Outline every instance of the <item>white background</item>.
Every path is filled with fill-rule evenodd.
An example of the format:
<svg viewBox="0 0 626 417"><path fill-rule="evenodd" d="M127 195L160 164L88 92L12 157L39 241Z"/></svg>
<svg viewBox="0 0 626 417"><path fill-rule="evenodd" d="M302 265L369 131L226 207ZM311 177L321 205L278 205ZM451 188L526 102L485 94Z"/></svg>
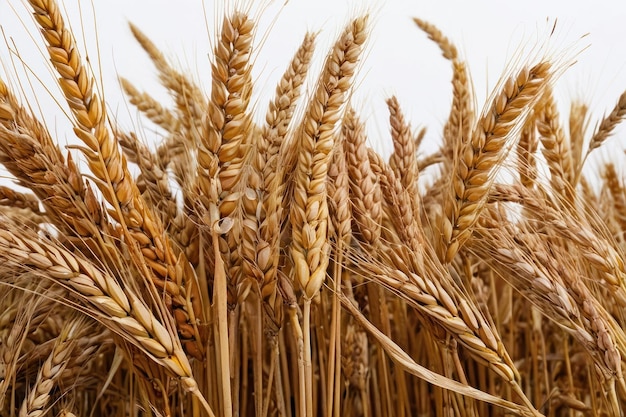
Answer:
<svg viewBox="0 0 626 417"><path fill-rule="evenodd" d="M527 56L547 56L563 64L578 62L566 71L555 86L565 121L571 99L585 100L593 111L589 134L597 119L610 110L626 86L626 9L617 1L531 1L393 0L387 1L305 0L252 1L251 13L259 19L254 75L256 82L254 102L258 119L262 120L268 100L278 79L307 30L320 31L317 52L318 67L332 41L350 17L367 12L371 15L371 32L366 55L359 74L353 104L367 120L371 143L378 149L388 149L387 116L384 100L391 94L397 95L412 126L428 126L428 149L435 149L451 102L451 65L440 54L439 50L412 22L411 17L417 16L438 26L457 46L468 62L476 88L479 109L509 62L524 63ZM210 37L215 31L223 11L237 2L190 0L65 0L63 6L83 51L88 49L90 62L102 76L109 112L117 117L123 126L130 128L137 115L125 103L116 79L118 73L134 82L136 86L167 102L168 96L156 83L156 74L147 57L135 42L127 26L128 21L134 22L181 68L190 73L207 91L210 84L209 56L211 49ZM0 0L0 23L5 38L0 43L1 76L28 97L37 97L47 121L61 142L70 140L71 131L66 129L67 118L49 98L44 86L60 101L61 96L46 65L41 39L29 15L26 3L19 0ZM613 144L619 143L619 138L612 138Z"/></svg>

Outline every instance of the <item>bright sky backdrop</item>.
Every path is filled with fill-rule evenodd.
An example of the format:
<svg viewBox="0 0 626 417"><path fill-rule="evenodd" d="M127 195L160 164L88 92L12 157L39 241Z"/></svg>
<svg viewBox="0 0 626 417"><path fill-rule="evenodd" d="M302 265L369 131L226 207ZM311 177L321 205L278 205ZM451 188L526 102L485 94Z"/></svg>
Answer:
<svg viewBox="0 0 626 417"><path fill-rule="evenodd" d="M367 121L371 142L379 149L388 149L387 116L384 99L396 94L413 126L427 126L431 150L437 145L451 102L451 66L440 54L439 50L412 22L411 17L416 16L434 23L456 44L469 64L481 109L489 92L512 59L547 54L562 63L577 61L560 79L556 87L562 113L567 114L571 99L581 99L590 104L593 113L590 129L601 115L610 110L626 86L626 23L626 8L621 1L561 1L441 0L290 0L252 1L252 13L259 17L255 69L256 90L254 98L260 116L264 115L266 104L278 79L307 30L320 31L317 53L318 68L330 45L350 17L367 12L371 15L371 33L366 56L360 71L353 103ZM126 22L133 21L181 68L187 70L208 90L210 83L210 41L225 5L221 0L62 0L75 33L81 34L79 41L89 51L92 64L101 68L105 94L112 113L128 128L136 112L125 105L115 74L122 75L157 97L167 100L167 95L157 84L154 69L131 35ZM41 83L50 86L57 99L61 97L53 81L41 48L42 43L24 0L0 0L0 18L4 39L0 44L0 76L13 82L26 80L24 73L26 66L41 78L29 77L49 124L59 128L60 137L70 138L72 132L61 130L66 118L42 93ZM23 66L10 49L19 51ZM25 86L27 97L31 87Z"/></svg>

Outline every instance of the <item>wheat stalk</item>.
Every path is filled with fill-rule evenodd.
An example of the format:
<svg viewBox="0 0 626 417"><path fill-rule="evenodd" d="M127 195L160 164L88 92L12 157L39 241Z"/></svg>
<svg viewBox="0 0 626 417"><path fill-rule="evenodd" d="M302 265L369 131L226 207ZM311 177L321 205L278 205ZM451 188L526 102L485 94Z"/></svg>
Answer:
<svg viewBox="0 0 626 417"><path fill-rule="evenodd" d="M349 173L343 149L345 137L341 136L342 140L336 143L328 175L329 214L331 221L329 228L329 235L334 241L333 290L332 311L328 358L328 397L327 410L333 410L334 415L340 415L341 392L340 386L342 362L338 359L342 357L342 325L339 295L342 290L345 265L344 254L345 248L349 246L352 238L352 211L350 205L349 194L350 188Z"/></svg>

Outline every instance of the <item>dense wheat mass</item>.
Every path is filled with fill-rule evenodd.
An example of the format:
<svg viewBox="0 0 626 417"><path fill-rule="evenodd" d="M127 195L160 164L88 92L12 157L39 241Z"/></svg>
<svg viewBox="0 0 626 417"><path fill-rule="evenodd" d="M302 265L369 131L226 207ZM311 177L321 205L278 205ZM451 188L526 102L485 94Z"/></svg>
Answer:
<svg viewBox="0 0 626 417"><path fill-rule="evenodd" d="M467 66L454 44L433 25L417 18L414 23L438 46L453 68L451 109L436 154L423 154L424 131L409 123L397 98L388 97L390 139L366 137L366 125L351 102L354 77L366 49L369 17L357 17L346 25L329 51L315 50L316 34L307 34L290 60L269 104L252 103L255 17L242 9L227 12L212 43L209 93L169 61L139 28L131 25L131 32L153 62L159 79L174 100L171 109L123 78L120 82L130 101L165 137L155 150L140 140L142 132L124 130L110 114L98 84L55 0L28 0L81 145L63 150L54 131L35 116L34 104L23 101L20 83L0 79L0 161L18 188L0 187L0 416L194 416L373 417L392 416L622 416L625 410L626 304L626 192L616 166L606 162L597 173L582 169L591 152L605 143L626 114L626 94L615 93L617 104L602 120L591 120L586 104L574 101L567 120L560 115L552 88L569 63L548 58L520 60L503 77L488 101L478 108ZM315 55L327 55L314 84L307 85L309 67ZM370 149L368 140L392 142L394 151L388 159Z"/></svg>

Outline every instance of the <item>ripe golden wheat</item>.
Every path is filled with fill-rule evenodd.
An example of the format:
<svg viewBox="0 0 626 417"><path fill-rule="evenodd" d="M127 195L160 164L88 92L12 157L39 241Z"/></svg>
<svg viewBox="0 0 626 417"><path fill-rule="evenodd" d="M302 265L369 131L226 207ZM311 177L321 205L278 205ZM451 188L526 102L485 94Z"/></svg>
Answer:
<svg viewBox="0 0 626 417"><path fill-rule="evenodd" d="M28 0L81 144L66 152L9 80L0 80L0 162L20 189L0 186L0 416L348 416L622 416L625 410L626 302L626 193L616 163L605 163L596 177L583 169L590 153L607 141L626 114L626 93L619 95L616 106L589 133L590 111L584 103L572 103L568 121L561 118L552 88L568 63L546 58L524 61L505 75L482 108L478 108L468 68L455 45L432 24L416 18L414 23L437 45L452 67L452 104L436 153L423 155L424 129L417 129L404 117L399 97L387 99L393 153L387 160L368 146L365 123L351 104L354 77L366 47L369 19L364 15L349 22L329 51L314 84L307 85L309 67L315 54L316 34L307 33L286 69L268 106L252 103L256 18L241 9L226 14L213 41L209 94L170 62L140 29L131 24L130 31L153 62L158 78L174 100L169 108L121 77L120 84L130 102L165 137L155 150L141 141L142 133L125 131L111 117L87 61L81 57L73 34L54 0Z"/></svg>

